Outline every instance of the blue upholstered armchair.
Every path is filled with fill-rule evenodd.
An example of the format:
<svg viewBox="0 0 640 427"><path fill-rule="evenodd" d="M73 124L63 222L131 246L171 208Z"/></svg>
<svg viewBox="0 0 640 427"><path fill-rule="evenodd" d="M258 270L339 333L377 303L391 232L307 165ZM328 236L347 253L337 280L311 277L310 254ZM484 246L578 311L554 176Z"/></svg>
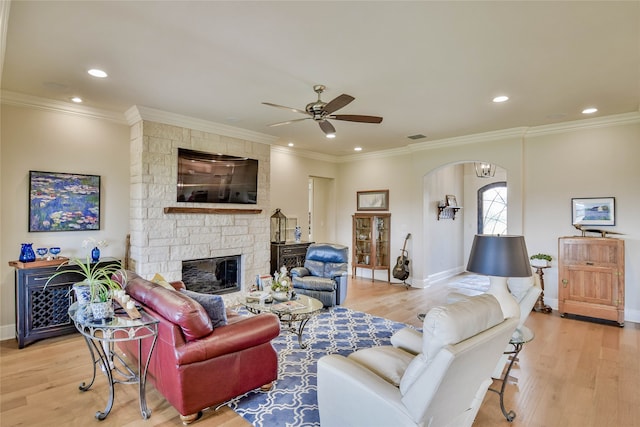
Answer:
<svg viewBox="0 0 640 427"><path fill-rule="evenodd" d="M307 295L322 301L325 307L339 305L345 300L347 292L348 260L348 247L340 245L324 243L316 243L309 246L307 252L304 267L296 267L291 269L291 275L294 289L296 293Z"/></svg>

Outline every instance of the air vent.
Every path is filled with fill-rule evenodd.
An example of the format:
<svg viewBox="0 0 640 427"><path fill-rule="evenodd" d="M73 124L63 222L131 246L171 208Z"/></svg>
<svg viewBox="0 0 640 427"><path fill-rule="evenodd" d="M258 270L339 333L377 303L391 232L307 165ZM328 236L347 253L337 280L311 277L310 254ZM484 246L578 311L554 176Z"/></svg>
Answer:
<svg viewBox="0 0 640 427"><path fill-rule="evenodd" d="M416 135L412 135L408 136L409 139L416 140L424 138L426 138L426 136L422 134L414 134Z"/></svg>

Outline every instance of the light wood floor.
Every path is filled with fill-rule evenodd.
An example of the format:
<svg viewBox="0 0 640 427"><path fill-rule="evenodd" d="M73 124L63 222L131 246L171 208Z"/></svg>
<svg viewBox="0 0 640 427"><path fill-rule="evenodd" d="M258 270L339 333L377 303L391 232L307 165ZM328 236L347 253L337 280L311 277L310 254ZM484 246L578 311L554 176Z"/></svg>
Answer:
<svg viewBox="0 0 640 427"><path fill-rule="evenodd" d="M628 322L623 329L616 326L560 317L555 312L551 314L532 313L526 323L536 334L535 340L525 346L512 373L519 381L507 386L505 402L508 409L514 409L518 415L512 424L508 423L501 415L497 394L488 392L474 426L479 427L507 426L548 427L628 427L640 425L640 325ZM117 385L114 408L106 421L99 422L93 418L96 410L105 408L107 388L103 376L99 375L92 389L84 394L78 390L78 385L89 378L91 373L86 346L78 334L38 342L18 351L15 340L0 341L0 426L174 426L181 425L178 414L150 384L147 391L148 403L153 413L149 421L140 419L135 385ZM350 281L346 307L417 326L421 325L416 316L438 301L444 294L440 291L411 289L378 281L356 279ZM194 426L246 427L250 425L226 407L218 411L208 410Z"/></svg>

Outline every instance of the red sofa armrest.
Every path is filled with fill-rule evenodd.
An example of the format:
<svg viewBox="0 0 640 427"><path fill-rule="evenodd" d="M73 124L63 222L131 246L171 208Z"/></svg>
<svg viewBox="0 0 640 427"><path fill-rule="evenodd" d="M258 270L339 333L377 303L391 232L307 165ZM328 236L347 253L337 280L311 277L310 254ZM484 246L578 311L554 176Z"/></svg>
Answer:
<svg viewBox="0 0 640 427"><path fill-rule="evenodd" d="M212 333L195 341L187 342L176 348L176 353L178 364L183 365L204 361L223 355L237 352L269 342L278 336L280 332L280 323L278 317L271 313L262 313L255 316L248 316L244 319L215 329Z"/></svg>

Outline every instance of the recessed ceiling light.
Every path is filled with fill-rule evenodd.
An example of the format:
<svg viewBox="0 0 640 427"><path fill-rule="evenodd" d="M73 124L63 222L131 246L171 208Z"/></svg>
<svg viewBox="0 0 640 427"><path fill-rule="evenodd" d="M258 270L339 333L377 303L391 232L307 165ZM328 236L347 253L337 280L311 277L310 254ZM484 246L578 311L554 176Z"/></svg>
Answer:
<svg viewBox="0 0 640 427"><path fill-rule="evenodd" d="M583 114L592 114L598 111L598 109L594 107L589 107L591 108L587 108L582 111Z"/></svg>
<svg viewBox="0 0 640 427"><path fill-rule="evenodd" d="M109 75L104 71L99 69L91 69L87 72L91 75L98 78L105 78Z"/></svg>
<svg viewBox="0 0 640 427"><path fill-rule="evenodd" d="M356 147L355 146L354 151L362 151L362 147Z"/></svg>
<svg viewBox="0 0 640 427"><path fill-rule="evenodd" d="M500 96L496 96L493 100L494 103L501 103L506 101L510 98L508 96L502 95Z"/></svg>
<svg viewBox="0 0 640 427"><path fill-rule="evenodd" d="M77 97L72 97L71 100L72 102L77 103L81 103L84 101L81 98L76 96Z"/></svg>
<svg viewBox="0 0 640 427"><path fill-rule="evenodd" d="M330 134L326 134L326 138L332 139L336 137L335 133L328 133Z"/></svg>
<svg viewBox="0 0 640 427"><path fill-rule="evenodd" d="M294 145L294 143L290 142L288 144L289 147L293 147Z"/></svg>

